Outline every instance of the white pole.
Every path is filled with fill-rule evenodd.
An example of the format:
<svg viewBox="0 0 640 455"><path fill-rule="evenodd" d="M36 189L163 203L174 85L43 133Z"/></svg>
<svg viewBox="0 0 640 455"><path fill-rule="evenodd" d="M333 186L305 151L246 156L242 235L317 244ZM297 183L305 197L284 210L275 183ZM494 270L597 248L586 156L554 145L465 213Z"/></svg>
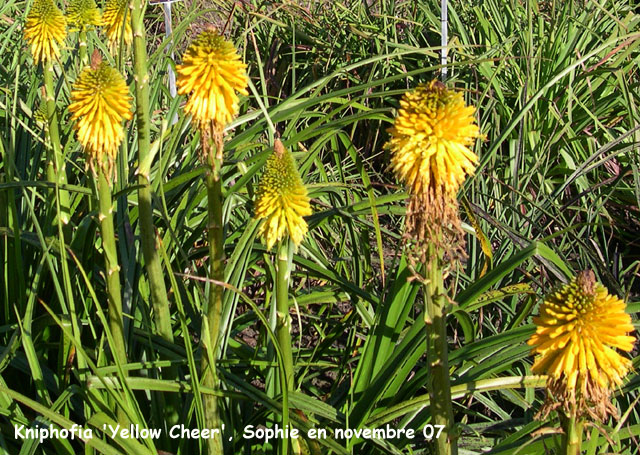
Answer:
<svg viewBox="0 0 640 455"><path fill-rule="evenodd" d="M166 2L162 4L164 13L165 29L166 37L170 38L169 45L171 50L173 46L172 33L172 25L171 2ZM175 98L177 93L176 86L176 79L175 74L170 63L168 67L169 91L172 98ZM177 113L172 120L172 125L176 123L178 119ZM173 50L171 51L171 59L175 61Z"/></svg>
<svg viewBox="0 0 640 455"><path fill-rule="evenodd" d="M441 78L443 82L447 79L448 71L447 66L447 55L448 33L448 4L447 0L441 0L441 63L442 67L441 72Z"/></svg>

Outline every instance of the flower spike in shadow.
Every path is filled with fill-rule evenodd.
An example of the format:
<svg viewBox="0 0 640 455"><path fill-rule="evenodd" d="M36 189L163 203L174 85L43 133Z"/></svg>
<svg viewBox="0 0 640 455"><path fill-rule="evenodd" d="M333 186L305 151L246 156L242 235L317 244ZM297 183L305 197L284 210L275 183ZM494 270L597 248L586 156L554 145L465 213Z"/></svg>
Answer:
<svg viewBox="0 0 640 455"><path fill-rule="evenodd" d="M103 169L108 178L113 178L113 168L118 148L124 137L122 121L132 119L131 106L131 98L126 82L119 72L94 54L92 66L84 68L73 85L71 93L71 103L69 107L75 126L78 139L88 156L89 167L96 173L99 166Z"/></svg>
<svg viewBox="0 0 640 455"><path fill-rule="evenodd" d="M130 46L133 40L131 21L131 13L128 0L107 0L102 18L102 22L109 44L110 49L112 52L116 50L120 44L121 40L123 41L125 46Z"/></svg>
<svg viewBox="0 0 640 455"><path fill-rule="evenodd" d="M261 179L257 192L254 218L259 219L264 218L265 220L259 228L259 233L269 250L287 234L297 246L301 243L308 230L307 224L303 217L312 214L308 195L292 156L279 140L275 140L274 151L267 161L265 171Z"/></svg>
<svg viewBox="0 0 640 455"><path fill-rule="evenodd" d="M68 5L66 13L69 26L71 30L76 30L83 31L102 25L102 19L101 14L94 0L71 0Z"/></svg>

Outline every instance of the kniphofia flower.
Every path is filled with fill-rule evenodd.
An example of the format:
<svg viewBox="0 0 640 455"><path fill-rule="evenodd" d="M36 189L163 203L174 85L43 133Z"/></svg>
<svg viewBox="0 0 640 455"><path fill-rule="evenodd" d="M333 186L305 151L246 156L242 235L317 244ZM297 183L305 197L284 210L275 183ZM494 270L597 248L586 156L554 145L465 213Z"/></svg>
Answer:
<svg viewBox="0 0 640 455"><path fill-rule="evenodd" d="M389 130L391 137L387 145L391 152L391 166L399 179L408 185L412 194L420 194L432 189L434 193L444 192L450 195L455 195L460 185L466 177L474 172L477 156L471 151L470 146L480 134L474 118L475 107L465 105L462 93L447 89L442 83L435 80L429 83L421 85L403 96L393 127Z"/></svg>
<svg viewBox="0 0 640 455"><path fill-rule="evenodd" d="M601 419L612 413L609 399L610 391L621 383L631 367L631 361L618 353L616 349L628 352L632 350L636 338L628 334L634 331L630 316L625 312L625 303L617 297L609 294L606 288L595 280L594 272L586 271L580 273L567 284L550 293L541 306L539 316L533 319L538 328L527 344L534 346L531 353L537 355L532 370L535 374L548 374L548 389L555 401L559 401L566 411L575 415L591 414Z"/></svg>
<svg viewBox="0 0 640 455"><path fill-rule="evenodd" d="M35 0L27 16L24 31L24 37L30 46L33 57L36 64L42 61L51 61L60 56L60 47L66 36L66 20L64 16L53 0Z"/></svg>
<svg viewBox="0 0 640 455"><path fill-rule="evenodd" d="M111 176L113 163L124 134L122 122L132 118L131 109L131 98L126 82L119 72L105 62L94 62L93 66L84 68L73 85L71 93L71 103L68 110L73 114L71 118L74 122L78 140L88 155L89 166L96 172L97 166L102 166L107 176Z"/></svg>
<svg viewBox="0 0 640 455"><path fill-rule="evenodd" d="M388 130L391 136L385 147L391 151L391 166L399 180L407 185L411 196L407 208L405 244L409 247L409 259L413 268L432 260L428 253L430 245L434 244L447 260L454 260L465 256L464 246L465 242L460 220L456 196L459 188L467 176L473 174L478 158L469 148L481 134L474 118L475 107L465 105L462 93L447 89L442 83L434 80L404 94L392 128ZM415 277L420 278L420 274L416 272Z"/></svg>
<svg viewBox="0 0 640 455"><path fill-rule="evenodd" d="M300 244L309 229L303 217L311 214L309 198L291 153L285 148L280 141L276 140L273 153L266 162L266 168L258 186L255 207L255 219L264 219L259 229L259 234L263 239L268 249L272 248L274 244L284 238L287 233L296 246Z"/></svg>
<svg viewBox="0 0 640 455"><path fill-rule="evenodd" d="M83 31L96 26L100 26L102 22L101 14L94 0L70 0L66 11L68 23L71 29Z"/></svg>
<svg viewBox="0 0 640 455"><path fill-rule="evenodd" d="M131 12L129 6L129 0L107 0L102 18L102 22L111 50L117 49L122 40L125 46L129 46L133 39L131 23Z"/></svg>
<svg viewBox="0 0 640 455"><path fill-rule="evenodd" d="M238 113L238 98L237 93L248 95L246 88L248 83L246 72L246 66L241 60L233 44L225 39L215 30L207 29L201 33L188 48L183 57L183 63L177 66L177 81L178 95L190 95L184 109L200 126L213 121L217 130L222 130Z"/></svg>

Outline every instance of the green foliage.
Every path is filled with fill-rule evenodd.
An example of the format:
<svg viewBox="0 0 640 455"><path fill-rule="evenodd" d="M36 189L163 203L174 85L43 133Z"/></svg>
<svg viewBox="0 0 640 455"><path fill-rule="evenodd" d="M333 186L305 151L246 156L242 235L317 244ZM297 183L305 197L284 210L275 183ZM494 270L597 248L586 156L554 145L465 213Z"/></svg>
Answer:
<svg viewBox="0 0 640 455"><path fill-rule="evenodd" d="M0 4L0 401L0 454L90 454L203 453L205 439L169 438L164 403L170 393L180 396L180 422L190 429L203 426L202 394L218 394L228 454L276 453L276 444L242 438L245 426L282 424L282 414L295 428L412 428L420 431L429 421L421 290L412 284L401 244L406 195L390 173L383 145L402 92L439 76L439 1L246 2L174 3L174 39L163 37L161 6L146 7L150 80L151 150L144 163L137 162L137 125L129 121L118 159L113 198L128 364L113 361L107 311L107 292L94 179L86 167L66 109L71 85L82 67L77 55L77 32L70 33L54 76L62 149L66 166L70 224L62 227L51 196L55 185L47 182L47 145L42 128L42 68L34 64L20 33L31 2L9 0ZM607 289L629 301L629 313L640 311L638 300L640 181L638 147L640 140L639 15L626 0L569 1L464 0L449 3L450 80L477 109L480 128L487 138L474 146L482 163L462 191L474 220L462 214L468 234L468 260L450 269L445 284L456 303L448 320L449 358L455 419L460 425L460 454L560 454L557 415L535 420L544 396L541 378L530 377L529 335L541 296L576 271L591 267ZM203 169L198 158L199 139L180 109L183 99L170 97L166 74L174 51L177 63L191 35L211 21L237 44L250 71L250 96L241 98L241 113L227 130L222 175L225 271L218 369L222 390L210 390L200 384L201 328L208 287L207 203ZM283 397L275 393L282 357L275 333L274 258L259 241L252 208L259 178L277 135L293 153L313 206L308 235L291 258L290 300L296 390ZM156 240L170 302L173 343L167 342L156 326L141 245L137 172L142 170L150 176ZM586 428L585 453L638 453L640 377L634 371L614 397L623 419ZM330 437L306 442L311 454L430 454L423 439L338 440ZM13 426L37 424L71 428L74 423L95 430L92 440L15 440ZM140 428L162 428L162 438L114 439L102 426L117 421L116 405ZM95 48L122 69L133 92L130 50L112 58L99 29L87 32L89 56ZM179 374L174 381L161 376L172 365Z"/></svg>

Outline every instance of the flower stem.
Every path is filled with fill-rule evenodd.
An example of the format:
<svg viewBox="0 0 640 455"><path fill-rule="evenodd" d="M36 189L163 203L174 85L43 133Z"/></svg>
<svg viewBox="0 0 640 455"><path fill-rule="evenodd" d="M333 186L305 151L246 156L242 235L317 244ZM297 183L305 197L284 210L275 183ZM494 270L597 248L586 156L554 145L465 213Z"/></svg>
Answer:
<svg viewBox="0 0 640 455"><path fill-rule="evenodd" d="M435 439L436 451L437 455L457 455L457 438L454 426L448 362L448 351L446 335L446 297L443 282L441 263L441 254L434 244L430 244L427 269L428 279L425 288L425 321L427 333L427 362L429 373L429 387L431 416L433 425L442 425L443 429L439 438Z"/></svg>
<svg viewBox="0 0 640 455"><path fill-rule="evenodd" d="M173 334L167 292L162 269L161 258L156 248L156 237L152 214L152 195L150 183L150 170L151 164L148 158L150 151L150 125L149 80L144 23L143 4L142 0L132 0L131 18L132 22L136 113L138 132L138 185L139 221L143 254L150 287L154 318L157 333L166 341L173 343ZM179 401L177 395L169 394L165 408L167 423L177 423L179 416ZM177 370L172 367L162 371L164 379L174 379L177 375Z"/></svg>
<svg viewBox="0 0 640 455"><path fill-rule="evenodd" d="M122 364L126 363L126 345L124 337L120 279L114 228L112 202L110 186L101 168L98 179L98 190L99 218L105 263L109 313L109 325L114 341L113 354Z"/></svg>
<svg viewBox="0 0 640 455"><path fill-rule="evenodd" d="M286 383L282 385L282 388L291 391L295 388L292 350L291 327L289 312L288 292L289 290L289 274L288 247L289 241L286 239L280 242L278 250L276 268L276 312L277 316L276 335L282 352Z"/></svg>
<svg viewBox="0 0 640 455"><path fill-rule="evenodd" d="M47 123L46 129L50 146L47 150L47 163L46 168L47 180L55 185L53 202L54 211L57 215L52 226L57 226L60 245L65 245L71 238L71 227L68 223L70 219L70 196L68 191L59 187L67 183L66 168L59 135L59 123L53 77L54 71L52 61L46 61L43 67L43 76L45 88ZM60 251L60 261L67 300L66 304L60 301L63 312L69 311L74 335L80 337L80 332L71 287L71 282L67 260L66 248L62 247ZM85 365L85 360L79 355L77 361L80 371ZM66 350L64 354L68 355L70 351ZM10 165L6 169L13 169ZM64 343L69 341L64 339Z"/></svg>
<svg viewBox="0 0 640 455"><path fill-rule="evenodd" d="M581 449L583 430L583 421L574 416L568 417L562 416L561 420L564 432L562 442L565 449L564 453L567 455L581 455Z"/></svg>
<svg viewBox="0 0 640 455"><path fill-rule="evenodd" d="M275 284L276 304L276 336L281 349L284 373L280 390L283 398L283 408L288 405L288 392L295 390L291 332L290 334L291 325L289 311L288 293L289 289L289 276L290 274L288 256L289 244L289 239L285 239L279 242L276 265L276 280ZM279 455L287 455L290 444L289 438L281 438ZM283 413L283 426L288 423L285 419L285 415Z"/></svg>
<svg viewBox="0 0 640 455"><path fill-rule="evenodd" d="M48 180L56 185L56 197L58 198L60 209L59 216L64 226L67 225L70 219L70 199L68 191L60 188L60 185L64 185L67 183L66 172L59 134L58 114L56 109L55 94L53 79L53 61L47 61L44 65L43 71L46 99L46 107L48 123L48 132L51 145L51 149L48 153L47 176Z"/></svg>
<svg viewBox="0 0 640 455"><path fill-rule="evenodd" d="M123 316L121 294L121 287L114 225L111 189L102 169L100 169L98 179L98 190L99 220L105 263L105 269L108 299L108 313L109 327L114 344L111 346L112 354L119 364L123 365L127 363L126 345L123 326ZM121 424L128 424L128 419L122 410L118 409L118 419Z"/></svg>
<svg viewBox="0 0 640 455"><path fill-rule="evenodd" d="M206 183L208 200L208 233L210 270L209 275L210 279L220 282L224 280L224 248L222 210L222 183L219 170L221 163L217 158L211 158L209 171L205 178ZM203 386L216 390L220 389L216 368L216 362L218 358L218 343L221 324L223 289L219 284L210 283L208 303L206 313L206 320L201 334L205 348L202 359ZM204 395L205 423L206 428L221 428L216 395ZM223 451L222 438L215 437L208 443L208 455L221 455Z"/></svg>

